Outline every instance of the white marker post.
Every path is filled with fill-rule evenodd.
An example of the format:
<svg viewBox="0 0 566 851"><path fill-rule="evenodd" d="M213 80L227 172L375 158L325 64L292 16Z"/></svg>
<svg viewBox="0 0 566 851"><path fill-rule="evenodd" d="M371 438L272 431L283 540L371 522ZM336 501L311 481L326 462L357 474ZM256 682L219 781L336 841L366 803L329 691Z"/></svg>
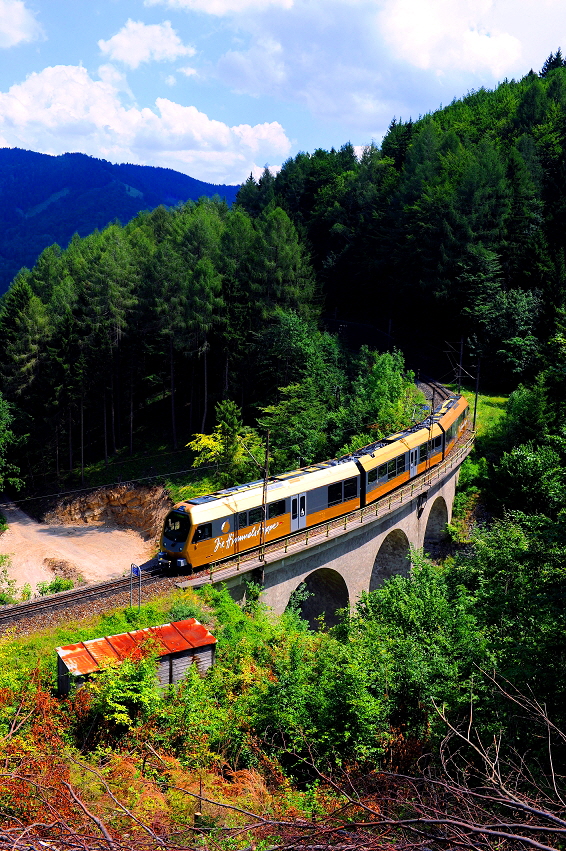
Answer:
<svg viewBox="0 0 566 851"><path fill-rule="evenodd" d="M139 582L138 587L138 612L140 611L141 605L141 568L135 564L131 563L130 584L130 609L133 604L132 598L133 584L133 578L134 576L138 577Z"/></svg>

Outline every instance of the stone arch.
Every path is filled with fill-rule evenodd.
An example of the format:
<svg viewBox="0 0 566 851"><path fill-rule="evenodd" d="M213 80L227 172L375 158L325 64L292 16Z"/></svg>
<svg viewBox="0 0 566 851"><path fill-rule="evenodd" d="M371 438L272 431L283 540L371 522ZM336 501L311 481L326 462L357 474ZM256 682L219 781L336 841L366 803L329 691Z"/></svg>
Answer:
<svg viewBox="0 0 566 851"><path fill-rule="evenodd" d="M395 529L386 536L380 547L375 559L370 580L369 590L373 591L380 587L384 581L395 575L408 575L410 568L410 550L409 541L405 533L400 529Z"/></svg>
<svg viewBox="0 0 566 851"><path fill-rule="evenodd" d="M338 621L337 611L349 606L349 595L346 583L341 574L331 568L319 568L312 572L303 581L310 596L302 602L300 609L301 615L309 624L312 629L317 629L320 625L319 617L324 616L324 622L327 627L334 626Z"/></svg>
<svg viewBox="0 0 566 851"><path fill-rule="evenodd" d="M432 544L442 542L447 536L446 528L448 521L448 509L447 504L443 496L438 496L433 503L429 512L424 537L424 544Z"/></svg>

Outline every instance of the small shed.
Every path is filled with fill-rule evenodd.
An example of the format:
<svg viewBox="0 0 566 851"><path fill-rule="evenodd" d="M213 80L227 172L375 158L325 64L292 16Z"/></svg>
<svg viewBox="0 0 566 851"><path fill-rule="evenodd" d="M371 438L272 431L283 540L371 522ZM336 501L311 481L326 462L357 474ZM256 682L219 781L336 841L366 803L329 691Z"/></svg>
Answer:
<svg viewBox="0 0 566 851"><path fill-rule="evenodd" d="M202 676L214 663L216 638L195 618L110 636L104 637L57 648L58 695L63 697L69 693L72 679L78 683L110 662L120 662L127 658L136 657L149 638L153 639L159 658L157 674L160 684L164 686L180 681L190 666L194 662Z"/></svg>

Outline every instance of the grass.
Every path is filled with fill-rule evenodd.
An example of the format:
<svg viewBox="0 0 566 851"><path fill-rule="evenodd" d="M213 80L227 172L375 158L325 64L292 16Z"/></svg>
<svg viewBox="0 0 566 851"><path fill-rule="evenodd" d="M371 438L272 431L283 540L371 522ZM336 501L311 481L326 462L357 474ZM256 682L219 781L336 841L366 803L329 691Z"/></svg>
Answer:
<svg viewBox="0 0 566 851"><path fill-rule="evenodd" d="M165 485L174 503L177 503L198 496L212 492L217 489L218 485L212 477L201 474L201 476L188 483L183 483L166 480Z"/></svg>
<svg viewBox="0 0 566 851"><path fill-rule="evenodd" d="M8 529L8 525L6 519L3 514L0 513L0 534L1 534Z"/></svg>
<svg viewBox="0 0 566 851"><path fill-rule="evenodd" d="M476 415L476 429L478 437L483 437L494 431L495 426L497 425L504 415L508 399L508 395L488 395L479 393ZM474 412L475 396L475 390L472 388L463 387L461 391L462 395L466 398L470 407L470 420L472 420ZM449 389L456 390L456 384L446 385Z"/></svg>
<svg viewBox="0 0 566 851"><path fill-rule="evenodd" d="M139 612L137 608L116 609L84 620L68 621L54 628L35 632L25 636L16 637L14 628L10 629L0 637L0 660L2 668L17 672L24 680L37 668L50 672L54 685L56 680L56 647L161 624L171 620L193 617L205 622L209 616L198 594L190 589L185 591L177 590L142 605Z"/></svg>
<svg viewBox="0 0 566 851"><path fill-rule="evenodd" d="M476 415L476 439L474 451L462 464L453 507L452 521L447 528L451 538L456 544L465 544L468 540L482 502L482 489L487 484L488 466L488 459L497 456L501 448L501 435L499 427L505 414L509 395L496 395L478 394ZM470 421L473 417L475 400L475 389L463 387L461 392L470 405ZM446 385L455 391L457 385Z"/></svg>

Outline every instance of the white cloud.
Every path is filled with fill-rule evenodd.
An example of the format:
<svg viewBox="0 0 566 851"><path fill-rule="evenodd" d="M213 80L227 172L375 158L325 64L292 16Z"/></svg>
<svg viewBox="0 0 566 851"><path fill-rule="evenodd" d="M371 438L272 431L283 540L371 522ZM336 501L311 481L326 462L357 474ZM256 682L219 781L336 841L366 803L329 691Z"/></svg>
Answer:
<svg viewBox="0 0 566 851"><path fill-rule="evenodd" d="M259 11L274 6L288 9L293 6L293 0L144 0L144 6L165 5L170 8L188 11L197 11L220 16L231 14L239 14L251 11Z"/></svg>
<svg viewBox="0 0 566 851"><path fill-rule="evenodd" d="M279 122L234 126L212 119L192 106L184 106L165 98L158 98L154 109L123 106L117 87L108 73L103 80L93 81L85 68L76 66L55 66L30 75L25 81L0 94L0 145L27 148L51 154L78 151L113 161L164 166L213 182L242 182L258 162L280 161L290 153L290 143Z"/></svg>
<svg viewBox="0 0 566 851"><path fill-rule="evenodd" d="M457 3L452 0L387 0L380 17L381 29L386 39L398 57L421 69L442 71L448 69L472 72L488 71L495 77L502 74L506 68L514 67L521 54L521 42L513 34L492 29L490 17L494 5L492 0L461 0Z"/></svg>
<svg viewBox="0 0 566 851"><path fill-rule="evenodd" d="M0 48L7 48L22 43L33 41L43 36L43 31L33 15L26 7L22 0L0 0Z"/></svg>
<svg viewBox="0 0 566 851"><path fill-rule="evenodd" d="M250 174L251 173L257 182L262 176L264 172L266 166L254 165L251 170ZM267 167L269 172L275 177L281 169L282 165L269 165Z"/></svg>
<svg viewBox="0 0 566 851"><path fill-rule="evenodd" d="M343 128L343 141L369 142L382 136L394 115L406 119L434 109L473 88L495 85L501 77L525 74L533 61L531 57L533 0L293 0L292 7L263 9L253 14L241 14L237 19L239 45L229 48L217 62L217 75L236 93L295 102L310 112L314 119ZM536 67L540 67L549 50L566 41L566 9L559 12L561 0L539 0L548 44Z"/></svg>
<svg viewBox="0 0 566 851"><path fill-rule="evenodd" d="M187 66L178 69L178 71L188 77L192 76L197 75L197 72L195 68Z"/></svg>
<svg viewBox="0 0 566 851"><path fill-rule="evenodd" d="M108 63L99 66L97 72L99 77L102 82L107 84L118 92L124 92L133 100L134 96L131 90L127 79L124 73L116 68L113 64Z"/></svg>
<svg viewBox="0 0 566 851"><path fill-rule="evenodd" d="M167 60L171 61L183 56L194 56L195 48L184 45L168 20L160 24L147 25L142 22L129 19L123 28L108 40L98 40L98 46L102 52L108 54L112 60L123 62L133 69L137 68L141 63L153 60L160 61Z"/></svg>

